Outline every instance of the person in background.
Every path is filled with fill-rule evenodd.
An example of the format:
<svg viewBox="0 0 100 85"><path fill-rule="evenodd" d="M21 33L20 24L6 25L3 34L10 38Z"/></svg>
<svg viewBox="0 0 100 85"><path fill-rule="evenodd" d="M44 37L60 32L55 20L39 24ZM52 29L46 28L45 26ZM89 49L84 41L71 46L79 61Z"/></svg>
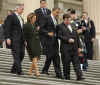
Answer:
<svg viewBox="0 0 100 85"><path fill-rule="evenodd" d="M60 49L62 60L63 65L63 69L64 79L69 80L70 80L70 65L71 61L74 67L75 73L76 71L77 80L83 80L84 78L82 76L82 71L80 69L80 62L78 54L80 53L81 46L80 43L79 38L76 31L72 29L71 22L71 18L69 14L64 14L63 17L63 21L64 19L63 23L62 23L58 25L57 24L58 32L58 37L61 41Z"/></svg>
<svg viewBox="0 0 100 85"><path fill-rule="evenodd" d="M88 17L88 13L87 12L83 12L82 15L81 25L83 30L84 38L85 43L87 52L87 58L90 60L94 59L93 58L94 51L93 50L93 45L95 38L96 34L95 27L93 20L92 20Z"/></svg>
<svg viewBox="0 0 100 85"><path fill-rule="evenodd" d="M76 12L76 10L72 9L70 13L71 19L72 29L76 31L77 31L78 34L82 32L82 29L79 28L81 28L80 25L80 20L77 15Z"/></svg>
<svg viewBox="0 0 100 85"><path fill-rule="evenodd" d="M80 62L81 70L87 71L86 70L88 69L84 69L84 61L87 65L88 66L87 53L86 47L84 39L83 30L81 26L81 21L77 16L76 12L73 8L73 11L72 9L70 13L71 17L71 21L72 29L76 31L79 37L81 48L81 52L79 54Z"/></svg>
<svg viewBox="0 0 100 85"><path fill-rule="evenodd" d="M37 17L36 24L36 25L40 27L41 30L41 26L44 21L44 17L51 14L51 11L47 8L47 4L46 0L40 0L40 8L37 9L33 12L35 12ZM42 47L43 53L44 55L45 53L45 48L46 48L44 43L45 43L44 35L40 34L40 39Z"/></svg>
<svg viewBox="0 0 100 85"><path fill-rule="evenodd" d="M8 10L8 16L14 13L14 11L12 10Z"/></svg>
<svg viewBox="0 0 100 85"><path fill-rule="evenodd" d="M87 71L88 67L88 63L87 54L86 46L84 40L84 36L82 32L80 35L79 33L79 37L81 45L81 49L82 49L80 53L79 52L80 62L81 70L83 71Z"/></svg>
<svg viewBox="0 0 100 85"><path fill-rule="evenodd" d="M36 20L36 14L34 13L30 13L27 17L27 22L24 26L24 35L27 45L26 47L29 55L32 62L32 64L29 71L29 74L32 75L32 71L34 70L35 74L35 76L40 76L40 73L38 69L38 64L37 66L38 61L40 58L41 50L40 43L39 32L40 28L38 26L37 28L35 24Z"/></svg>
<svg viewBox="0 0 100 85"><path fill-rule="evenodd" d="M6 21L8 16L12 15L14 12L13 10L8 10L7 15L7 17L5 18L3 26L4 30L4 34L6 37L6 30L5 32L6 28L5 30L6 26L5 28L6 24ZM10 46L8 45L6 40L4 40L3 45L4 48L6 48L10 49Z"/></svg>
<svg viewBox="0 0 100 85"><path fill-rule="evenodd" d="M70 9L67 9L66 13L70 15L72 10L74 9L72 8L68 8Z"/></svg>
<svg viewBox="0 0 100 85"><path fill-rule="evenodd" d="M24 22L21 16L21 14L22 14L24 9L24 5L20 5L16 7L16 11L12 14L7 17L5 24L6 38L7 43L10 47L11 45L11 51L13 56L14 62L13 60L13 65L11 69L11 73L19 75L23 75L22 68L22 66L21 65L24 58L25 48L24 39L23 26Z"/></svg>
<svg viewBox="0 0 100 85"><path fill-rule="evenodd" d="M4 23L2 19L0 19L0 48L4 47L3 46L4 36L4 32L3 23Z"/></svg>

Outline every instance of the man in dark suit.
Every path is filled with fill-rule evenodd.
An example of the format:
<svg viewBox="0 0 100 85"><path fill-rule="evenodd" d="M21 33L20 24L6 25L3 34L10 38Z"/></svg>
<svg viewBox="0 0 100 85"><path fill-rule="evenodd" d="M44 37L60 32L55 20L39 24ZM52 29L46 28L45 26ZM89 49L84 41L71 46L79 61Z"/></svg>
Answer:
<svg viewBox="0 0 100 85"><path fill-rule="evenodd" d="M6 31L5 26L6 20L8 16L13 14L14 11L12 10L8 10L8 14L4 21L3 27L4 29L4 37L6 35ZM6 40L5 39L6 48L10 49L10 46L8 45Z"/></svg>
<svg viewBox="0 0 100 85"><path fill-rule="evenodd" d="M51 11L47 8L47 4L46 0L40 0L40 8L35 10L36 16L37 14L37 19L36 23L39 27L41 25L43 20L44 16L52 14L51 13Z"/></svg>
<svg viewBox="0 0 100 85"><path fill-rule="evenodd" d="M82 80L83 78L82 77L82 73L80 69L80 63L78 55L79 52L81 52L81 48L79 47L81 47L78 36L77 37L77 32L73 30L70 23L71 19L70 15L66 14L65 13L63 17L64 21L62 24L57 25L58 31L58 37L61 41L61 48L60 46L62 60L63 66L64 77L66 80L70 80L70 65L71 61L74 66L74 69L76 73L77 77L77 80Z"/></svg>
<svg viewBox="0 0 100 85"><path fill-rule="evenodd" d="M23 28L23 23L24 23L22 18L21 17L22 12L23 14L24 7L25 6L21 5L17 7L15 13L13 13L13 14L8 16L6 21L5 24L6 34L7 44L11 46L12 56L13 54L14 61L11 71L11 73L18 74L18 75L22 75L23 74L22 71L21 64L24 57L24 43Z"/></svg>
<svg viewBox="0 0 100 85"><path fill-rule="evenodd" d="M86 45L87 53L87 58L91 60L93 59L93 53L94 53L93 49L93 45L95 38L96 34L95 27L93 20L90 20L89 16L88 18L88 13L87 12L83 12L82 17L81 25L83 29L84 40Z"/></svg>
<svg viewBox="0 0 100 85"><path fill-rule="evenodd" d="M48 70L52 61L53 61L54 68L56 73L56 77L59 78L63 77L61 75L60 62L60 58L58 49L59 49L58 41L56 31L56 27L57 23L56 16L58 16L60 11L60 9L58 8L54 8L52 11L51 15L45 17L43 24L41 26L40 32L43 36L45 40L45 43L44 43L46 47L46 53L45 51L46 59L45 64L43 69L42 72L44 74L48 74Z"/></svg>
<svg viewBox="0 0 100 85"><path fill-rule="evenodd" d="M37 26L41 27L42 24L44 20L44 17L51 14L51 11L47 8L47 4L46 0L40 0L40 8L35 10L36 16L37 14L37 19L36 24ZM45 48L44 41L45 43L44 38L40 33L40 39L43 50L43 54L45 54ZM40 29L41 29L42 28L40 28Z"/></svg>

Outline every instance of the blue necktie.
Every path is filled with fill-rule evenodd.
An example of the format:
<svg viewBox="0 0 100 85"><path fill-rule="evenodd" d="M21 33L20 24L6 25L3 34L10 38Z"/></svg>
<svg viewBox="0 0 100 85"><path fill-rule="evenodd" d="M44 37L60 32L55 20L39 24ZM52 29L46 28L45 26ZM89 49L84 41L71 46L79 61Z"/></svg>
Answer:
<svg viewBox="0 0 100 85"><path fill-rule="evenodd" d="M44 7L43 9L43 14L46 15L47 15L46 9Z"/></svg>

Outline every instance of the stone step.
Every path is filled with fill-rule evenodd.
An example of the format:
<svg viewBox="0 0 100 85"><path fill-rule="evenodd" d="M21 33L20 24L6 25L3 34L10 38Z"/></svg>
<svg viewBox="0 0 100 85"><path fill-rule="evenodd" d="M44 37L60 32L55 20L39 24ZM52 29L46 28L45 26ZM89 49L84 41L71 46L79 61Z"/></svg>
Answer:
<svg viewBox="0 0 100 85"><path fill-rule="evenodd" d="M7 59L12 59L13 57L10 53L9 55L7 54L0 54L2 60L5 56ZM27 60L29 60L29 56L27 55L25 55L24 59ZM45 56L41 55L40 59L41 57L41 60L43 60L45 59Z"/></svg>
<svg viewBox="0 0 100 85"><path fill-rule="evenodd" d="M93 79L98 81L100 81L100 77L95 77L95 78L88 75L85 75L85 77L86 79L91 79L91 80ZM4 76L16 76L14 74L8 73L7 72L0 72L0 75L4 75ZM50 75L44 75L44 74L41 74L41 77L49 77L49 78L54 78L55 76L54 74L50 74ZM29 75L28 75L28 72L24 72L25 75L23 77L28 77ZM75 79L76 76L75 76L76 75L71 73L71 78L74 78ZM33 73L34 74L34 73ZM34 75L33 76L34 76Z"/></svg>
<svg viewBox="0 0 100 85"><path fill-rule="evenodd" d="M24 84L16 82L15 83L6 81L0 81L0 85L28 85L24 83ZM30 85L34 85L34 84L28 84ZM40 84L36 84L35 85L39 85Z"/></svg>
<svg viewBox="0 0 100 85"><path fill-rule="evenodd" d="M53 79L57 81L57 79L55 78L51 77L53 78L50 78L47 76L46 80L47 79L53 80L51 79L54 78ZM25 75L20 77L26 77L24 78L28 77L27 78L30 76ZM46 78L42 76L43 77L38 77L41 79L42 78ZM74 78L73 80L75 80ZM9 75L8 74L8 76L9 76ZM14 74L14 76L15 76L15 75ZM32 78L33 78L33 77L32 76ZM35 76L35 78L36 78L36 77ZM62 79L62 81L63 81L63 80Z"/></svg>
<svg viewBox="0 0 100 85"><path fill-rule="evenodd" d="M4 62L6 61L0 61L2 67L11 67L12 66L12 62L6 62L8 61ZM100 73L99 68L94 67L96 68L94 68L89 66L88 72L89 71L99 73ZM31 64L31 62L26 62L28 63L23 63L22 67L23 65L23 68L29 68ZM38 64L41 69L43 66L43 64L39 62ZM51 70L54 69L53 65L51 65L50 68ZM70 68L73 69L73 67ZM99 67L99 66L98 65L98 67Z"/></svg>
<svg viewBox="0 0 100 85"><path fill-rule="evenodd" d="M87 79L83 81L76 81L75 79L73 79L69 81L66 81L66 80L56 79L56 78L49 78L49 77L39 77L37 78L37 77L32 77L32 78L26 76L26 77L24 76L24 78L22 76L21 77L13 76L14 77L10 76L10 79L9 79L9 76L4 76L4 77L0 78L0 81L2 79L2 81L6 80L6 81L19 82L22 83L23 82L23 83L26 83L27 82L27 83L33 83L34 80L33 79L38 79L39 82L40 80L46 80L46 81L49 80L48 83L49 81L52 81L52 84L55 80L56 82L60 82L61 85L66 85L67 83L71 83L71 85L73 85L73 84L75 85L78 84L81 85L81 84L84 84L84 85L96 85L100 83L100 81L96 81L96 80L90 80L90 79ZM51 82L50 85L52 85ZM60 85L56 83L57 85ZM31 81L29 81L30 79ZM54 83L53 85L55 85ZM6 78L5 77L6 77ZM12 78L11 78L12 77ZM31 79L32 79L32 80ZM70 85L70 84L69 85Z"/></svg>
<svg viewBox="0 0 100 85"><path fill-rule="evenodd" d="M12 61L14 59L11 57L9 57L5 55L1 56L0 55L0 59L3 60ZM91 61L89 61L90 66L98 66L100 62L95 63L91 63ZM45 60L44 56L41 60L40 58L40 61L45 61ZM30 61L29 58L27 59L22 60L24 61L28 61L29 62ZM94 62L93 60L92 62Z"/></svg>
<svg viewBox="0 0 100 85"><path fill-rule="evenodd" d="M0 68L3 68L1 69L6 68L4 69L8 68L11 68L12 66L12 64L10 64L6 62L7 63L4 62L0 64ZM98 69L94 69L90 70L90 69L86 72L88 73L99 74L100 73L99 69L97 70ZM30 64L25 64L27 65L24 64L22 65L24 69L29 69L30 68ZM40 62L39 67L42 71L43 66L43 64L42 66ZM54 67L52 65L50 68L51 71L54 71ZM73 66L71 69L73 70Z"/></svg>
<svg viewBox="0 0 100 85"><path fill-rule="evenodd" d="M14 77L16 76L12 77L11 75L9 80L9 76L3 76L2 75L2 80L0 77L0 80L5 81L9 81L14 83L18 83L16 82L20 83L24 84L24 83L28 85L33 84L34 85L35 82L36 85L40 83L42 85L55 85L55 83L58 85L62 85L66 84L67 85L73 85L73 83L69 82L70 83L64 82L59 82L56 78L56 81L48 79L50 80L48 81L47 77L46 79L44 78L37 78L33 77L31 78L27 78L23 77L25 78L21 77ZM4 78L6 77L6 79ZM75 83L74 85L76 85ZM23 81L22 82L22 80L23 80ZM39 82L38 83L38 81L39 81ZM81 83L81 85L82 85L82 84Z"/></svg>
<svg viewBox="0 0 100 85"><path fill-rule="evenodd" d="M87 77L91 78L90 77L93 79L94 78L100 78L100 74L87 73L84 73L84 75L87 79ZM7 69L1 69L0 67L0 72L10 73L10 69L9 68ZM28 74L29 71L25 69L23 69L23 72L26 74ZM55 75L55 72L50 70L50 72L49 70L50 75ZM71 72L71 77L73 77L74 76L75 78L75 73L73 72ZM41 70L40 71L41 73Z"/></svg>
<svg viewBox="0 0 100 85"><path fill-rule="evenodd" d="M67 80L57 79L55 78L55 74L54 70L53 65L51 65L49 71L50 75L42 75L41 73L41 76L37 78L38 77L32 76L30 77L28 74L29 66L30 68L31 63L29 59L29 57L26 51L23 63L23 70L25 74L26 75L21 76L17 76L12 74L10 74L10 70L13 62L13 57L12 59L11 51L6 49L0 49L0 85L56 85L54 84L61 85L100 85L100 71L99 66L100 68L100 63L99 59L97 62L97 60L89 61L89 67L87 72L84 72L84 77L87 78L83 81L76 81L76 78L75 73L71 64L71 79L73 80L65 81ZM42 55L41 59L40 60L38 66L39 64L40 71L42 70L45 60L46 57ZM62 65L61 66L62 68Z"/></svg>
<svg viewBox="0 0 100 85"><path fill-rule="evenodd" d="M5 61L7 62L3 61L0 61L1 64L8 65L12 65L12 62ZM89 70L96 71L100 69L96 67L90 67L89 65ZM26 67L31 65L31 62L26 62L28 63L23 63L23 66L27 66ZM39 66L42 66L43 68L43 66L42 62L39 62ZM53 65L50 66L53 67ZM98 67L99 67L99 66L98 65Z"/></svg>
<svg viewBox="0 0 100 85"><path fill-rule="evenodd" d="M11 53L9 56L5 54L0 54L0 58L3 59L9 59L7 60L13 59ZM91 60L94 61L89 63L92 63L94 65L98 65L100 62L100 61L95 60ZM24 60L29 60L29 57L25 55ZM45 60L45 57L41 57L41 60Z"/></svg>

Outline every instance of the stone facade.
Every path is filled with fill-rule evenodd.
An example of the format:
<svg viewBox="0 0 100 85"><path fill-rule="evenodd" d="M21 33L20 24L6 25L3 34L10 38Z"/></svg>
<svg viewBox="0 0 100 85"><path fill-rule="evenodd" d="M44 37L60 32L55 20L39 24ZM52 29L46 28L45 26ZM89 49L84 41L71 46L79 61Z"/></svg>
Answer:
<svg viewBox="0 0 100 85"><path fill-rule="evenodd" d="M95 50L94 48L95 54L95 59L100 59L100 10L99 12L100 4L100 0L83 0L83 5L84 11L85 9L88 13L90 17L94 22L96 27L96 36L95 45L94 43L95 46Z"/></svg>
<svg viewBox="0 0 100 85"><path fill-rule="evenodd" d="M15 7L19 4L21 4L25 1L23 0L0 0L0 18L4 18L3 19L7 16L7 11L11 9L15 9Z"/></svg>

